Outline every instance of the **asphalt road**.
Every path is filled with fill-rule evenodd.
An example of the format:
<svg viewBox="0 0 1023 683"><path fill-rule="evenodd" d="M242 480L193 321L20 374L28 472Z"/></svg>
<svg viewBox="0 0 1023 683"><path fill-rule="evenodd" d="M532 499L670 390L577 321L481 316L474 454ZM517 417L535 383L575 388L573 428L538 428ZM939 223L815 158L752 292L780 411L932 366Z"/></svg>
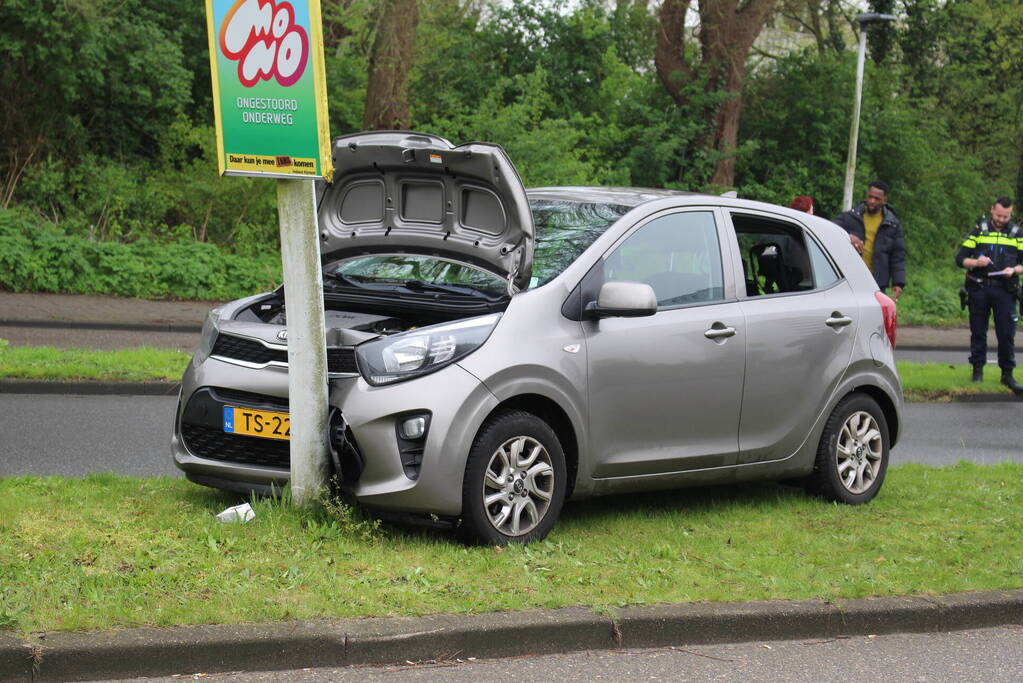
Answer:
<svg viewBox="0 0 1023 683"><path fill-rule="evenodd" d="M34 327L21 325L0 325L0 339L5 339L15 346L50 346L63 349L75 348L96 349L125 349L145 346L164 349L175 349L185 352L194 352L198 344L200 335L198 332L177 332L144 330L102 329Z"/></svg>
<svg viewBox="0 0 1023 683"><path fill-rule="evenodd" d="M1023 680L1023 627L1013 626L946 633L904 634L808 641L781 641L620 651L594 651L555 655L472 661L459 660L454 652L449 660L405 666L310 669L270 672L242 672L201 675L202 680L221 682L252 681L443 681L452 683L497 680L528 680L568 682L661 680L682 681L781 681L788 683L827 681L874 681L878 682L987 681L993 683ZM151 681L178 681L192 677L183 672L176 677L137 679Z"/></svg>
<svg viewBox="0 0 1023 683"><path fill-rule="evenodd" d="M80 396L0 394L0 477L24 474L83 476L91 472L110 471L133 476L179 476L169 453L169 440L177 397L160 396ZM965 459L987 465L1008 460L1023 462L1019 425L1023 423L1023 403L910 403L905 406L904 421L906 426L904 438L893 451L891 463L917 462L934 465L952 464Z"/></svg>
<svg viewBox="0 0 1023 683"><path fill-rule="evenodd" d="M919 363L945 363L964 366L964 372L968 372L969 349L958 350L938 349L900 349L896 348L895 357L897 361L907 361ZM991 349L988 355L988 362L997 364L997 356L994 349Z"/></svg>
<svg viewBox="0 0 1023 683"><path fill-rule="evenodd" d="M109 471L132 476L173 476L179 474L171 459L169 445L177 396L82 396L1 394L0 403L0 476L24 474L83 476L92 472Z"/></svg>

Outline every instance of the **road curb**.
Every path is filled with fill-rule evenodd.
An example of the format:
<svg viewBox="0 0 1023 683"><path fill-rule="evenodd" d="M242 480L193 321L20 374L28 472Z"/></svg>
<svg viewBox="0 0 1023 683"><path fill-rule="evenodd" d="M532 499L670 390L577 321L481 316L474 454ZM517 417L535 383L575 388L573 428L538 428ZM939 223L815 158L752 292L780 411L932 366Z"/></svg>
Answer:
<svg viewBox="0 0 1023 683"><path fill-rule="evenodd" d="M67 382L32 380L4 379L0 382L0 394L91 395L127 395L150 396L169 396L176 395L181 387L179 383L158 381L142 382L71 381Z"/></svg>
<svg viewBox="0 0 1023 683"><path fill-rule="evenodd" d="M1023 401L1023 396L1017 396L1011 393L986 393L982 394L964 395L957 398L954 402L965 403L981 403L1004 402L1018 402Z"/></svg>
<svg viewBox="0 0 1023 683"><path fill-rule="evenodd" d="M20 681L101 679L235 671L269 671L304 668L399 664L408 662L553 654L563 652L819 638L911 632L935 632L1023 624L1023 590L966 593L934 597L885 597L833 601L807 600L627 607L600 614L584 607L463 615L442 614L419 617L355 619L267 624L217 625L35 634L24 639L0 634L0 679Z"/></svg>

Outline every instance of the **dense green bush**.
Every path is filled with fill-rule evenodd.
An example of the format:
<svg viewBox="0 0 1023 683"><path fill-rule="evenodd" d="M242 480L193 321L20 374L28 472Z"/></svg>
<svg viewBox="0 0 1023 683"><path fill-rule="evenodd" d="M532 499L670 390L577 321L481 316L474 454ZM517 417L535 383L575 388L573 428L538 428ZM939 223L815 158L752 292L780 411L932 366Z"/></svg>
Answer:
<svg viewBox="0 0 1023 683"><path fill-rule="evenodd" d="M927 267L922 265L909 271L907 279L911 281L898 303L898 320L900 325L956 326L968 324L968 314L961 310L958 293L964 282L963 269L955 268L950 257L947 261Z"/></svg>
<svg viewBox="0 0 1023 683"><path fill-rule="evenodd" d="M191 241L159 243L147 238L130 243L92 241L83 237L69 234L55 226L13 210L0 210L0 288L17 292L30 291L157 298L180 298L202 300L220 300L236 298L273 288L280 280L280 257L275 247L258 256L240 256L210 244Z"/></svg>
<svg viewBox="0 0 1023 683"><path fill-rule="evenodd" d="M28 168L16 191L17 205L48 219L68 234L98 241L129 241L147 237L161 241L186 239L220 245L235 253L254 256L277 245L278 233L274 182L262 178L218 177L215 138L212 126L194 126L182 117L162 131L155 159L116 160L89 153L74 163L52 157Z"/></svg>

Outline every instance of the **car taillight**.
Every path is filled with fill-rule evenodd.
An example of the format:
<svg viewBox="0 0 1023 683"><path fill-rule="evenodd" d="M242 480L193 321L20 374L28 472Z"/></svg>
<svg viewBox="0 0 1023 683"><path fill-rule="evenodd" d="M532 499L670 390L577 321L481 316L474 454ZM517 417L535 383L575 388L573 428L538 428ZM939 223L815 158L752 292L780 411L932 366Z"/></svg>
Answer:
<svg viewBox="0 0 1023 683"><path fill-rule="evenodd" d="M895 302L883 292L877 290L875 297L881 306L885 331L890 341L893 350L896 346L897 326L897 311Z"/></svg>

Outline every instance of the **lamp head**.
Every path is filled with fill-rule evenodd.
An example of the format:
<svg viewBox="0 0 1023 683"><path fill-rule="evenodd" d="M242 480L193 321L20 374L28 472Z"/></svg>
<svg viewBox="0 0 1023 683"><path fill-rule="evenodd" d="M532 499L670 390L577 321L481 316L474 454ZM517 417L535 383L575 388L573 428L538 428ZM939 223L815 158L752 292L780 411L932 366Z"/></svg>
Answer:
<svg viewBox="0 0 1023 683"><path fill-rule="evenodd" d="M897 17L891 14L873 13L861 13L856 15L855 19L863 29L867 24L881 22L889 22L896 21Z"/></svg>

